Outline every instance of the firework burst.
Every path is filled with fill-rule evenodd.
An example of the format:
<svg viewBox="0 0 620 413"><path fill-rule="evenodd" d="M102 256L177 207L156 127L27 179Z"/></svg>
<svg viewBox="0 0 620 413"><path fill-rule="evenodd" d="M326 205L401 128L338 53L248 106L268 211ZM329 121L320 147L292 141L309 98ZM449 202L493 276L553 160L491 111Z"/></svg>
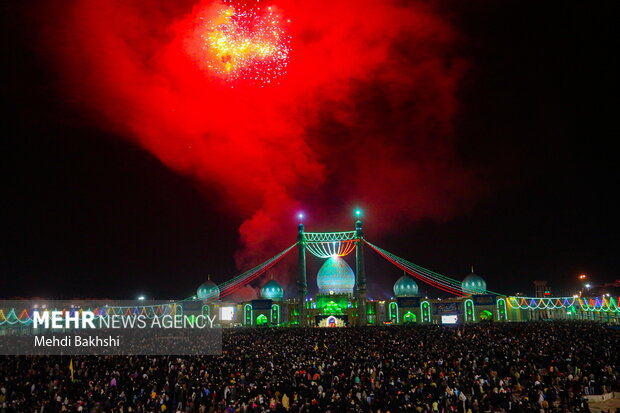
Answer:
<svg viewBox="0 0 620 413"><path fill-rule="evenodd" d="M215 16L206 23L206 30L202 35L206 57L206 65L211 72L228 82L246 81L263 86L274 82L285 73L289 58L291 37L287 32L285 26L290 21L285 21L275 7L271 6L262 9L257 6L234 5L228 0Z"/></svg>

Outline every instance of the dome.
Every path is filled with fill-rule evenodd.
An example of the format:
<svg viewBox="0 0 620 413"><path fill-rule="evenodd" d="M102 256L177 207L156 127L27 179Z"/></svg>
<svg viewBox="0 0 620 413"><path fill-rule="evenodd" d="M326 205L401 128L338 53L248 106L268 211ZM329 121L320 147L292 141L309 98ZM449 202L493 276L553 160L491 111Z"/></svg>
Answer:
<svg viewBox="0 0 620 413"><path fill-rule="evenodd" d="M486 293L486 289L487 285L483 278L479 276L473 272L467 276L462 283L462 291L467 294L482 294Z"/></svg>
<svg viewBox="0 0 620 413"><path fill-rule="evenodd" d="M412 297L418 295L418 288L417 284L411 276L407 275L404 275L398 279L395 283L393 288L395 297Z"/></svg>
<svg viewBox="0 0 620 413"><path fill-rule="evenodd" d="M355 285L355 274L349 265L341 257L330 257L325 262L320 269L317 276L317 282L320 294L353 294L353 289Z"/></svg>
<svg viewBox="0 0 620 413"><path fill-rule="evenodd" d="M272 279L268 282L261 288L260 293L261 298L275 300L282 300L284 292L282 288L279 283Z"/></svg>
<svg viewBox="0 0 620 413"><path fill-rule="evenodd" d="M218 299L220 295L220 291L218 286L214 282L209 279L199 286L197 291L197 295L198 299L203 300Z"/></svg>

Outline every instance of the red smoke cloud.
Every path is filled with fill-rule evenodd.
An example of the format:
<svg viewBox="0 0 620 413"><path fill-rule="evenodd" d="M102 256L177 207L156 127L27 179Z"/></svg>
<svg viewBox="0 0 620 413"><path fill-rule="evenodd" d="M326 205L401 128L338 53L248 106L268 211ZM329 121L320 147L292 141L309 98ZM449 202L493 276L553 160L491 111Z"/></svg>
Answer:
<svg viewBox="0 0 620 413"><path fill-rule="evenodd" d="M454 55L456 32L428 4L381 0L306 1L276 0L270 2L287 20L292 45L286 74L278 79L279 84L262 87L241 82L231 86L205 67L204 25L223 5L215 1L183 2L123 0L76 0L68 7L66 1L49 7L44 33L46 44L55 55L67 94L79 104L101 115L101 123L139 143L175 171L203 182L208 189L220 191L224 206L247 218L240 228L241 246L237 262L242 269L285 248L294 241L290 218L302 207L318 221L341 224L329 218L357 203L381 218L374 218L372 232L387 231L403 221L425 217L443 218L452 215L472 191L471 175L460 166L454 151L451 122L458 105L454 94L465 64Z"/></svg>

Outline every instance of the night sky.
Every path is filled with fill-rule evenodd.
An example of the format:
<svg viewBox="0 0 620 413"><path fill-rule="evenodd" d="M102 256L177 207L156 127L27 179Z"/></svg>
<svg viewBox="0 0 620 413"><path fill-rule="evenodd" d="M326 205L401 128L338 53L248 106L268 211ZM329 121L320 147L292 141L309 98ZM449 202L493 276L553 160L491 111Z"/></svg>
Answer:
<svg viewBox="0 0 620 413"><path fill-rule="evenodd" d="M618 15L612 1L600 3L478 0L429 2L433 15L455 35L440 43L442 58L457 56L458 68L445 69L452 86L421 89L425 77L414 74L420 62L411 57L428 52L423 43L448 29L438 28L428 37L400 34L384 41L389 75L376 74L376 62L335 79L327 68L322 79L306 89L285 85L265 98L286 100L289 86L297 99L309 90L318 94L346 83L345 95L318 99L298 111L311 114L297 140L316 150L304 170L320 165L324 178L313 187L303 172L285 185L281 208L269 208L257 201L270 186L248 179L266 163L277 163L288 156L279 144L269 148L269 158L248 164L247 182L218 163L203 172L162 154L141 126L130 133L114 107L125 98L90 86L108 55L98 62L49 32L64 25L59 17L81 1L70 2L63 11L47 2L3 2L3 88L2 165L3 184L0 286L3 297L44 297L185 298L209 275L220 283L294 243L297 211L305 211L307 231L354 229L353 207L363 208L366 239L389 251L439 273L462 280L472 264L493 292L533 294L532 280L547 280L556 294L573 294L577 275L585 271L596 284L619 280L618 155L612 144L619 137L617 88ZM387 298L400 273L367 248L367 276L371 298ZM240 238L240 225L263 209L272 220L250 222L253 229L265 227L268 240ZM322 46L302 38L291 54L291 80L304 78L293 60L309 58L304 45ZM292 253L274 275L293 286L294 258ZM232 161L246 165L243 145L251 134L232 125L241 155ZM177 18L192 11L193 2L185 1L174 10L161 9ZM397 98L385 91L394 83L406 85L409 74L414 79ZM355 27L357 19L370 18L362 10L342 18L343 24ZM320 261L309 257L309 284L312 291ZM290 117L275 129L286 139L293 123ZM136 100L127 112L138 114L145 102ZM313 15L298 24L311 34ZM353 107L343 121L336 114L342 106ZM265 180L277 182L289 169L284 168ZM373 15L388 19L394 10L382 9ZM205 129L211 138L229 139L218 135L221 129ZM420 113L430 113L431 119L408 121ZM410 168L409 163L423 165L428 158L432 167ZM444 294L420 285L430 296ZM357 59L344 52L335 60ZM115 72L107 72L104 80L114 82ZM428 83L444 85L439 75ZM151 1L148 6L156 10L161 2ZM447 101L455 110L443 113ZM192 153L182 159L204 159ZM166 142L166 152L179 149ZM434 92L450 95L436 100ZM160 73L176 73L176 66ZM377 29L369 24L359 31ZM63 36L75 29L68 25Z"/></svg>

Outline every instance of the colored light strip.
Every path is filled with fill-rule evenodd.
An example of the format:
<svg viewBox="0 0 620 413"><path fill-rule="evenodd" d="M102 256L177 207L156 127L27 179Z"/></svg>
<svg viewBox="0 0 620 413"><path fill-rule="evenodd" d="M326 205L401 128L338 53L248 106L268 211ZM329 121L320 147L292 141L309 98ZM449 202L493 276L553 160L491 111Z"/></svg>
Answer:
<svg viewBox="0 0 620 413"><path fill-rule="evenodd" d="M224 283L220 285L220 293L219 297L214 297L208 300L210 302L226 296L232 293L237 289L249 283L259 277L276 264L294 248L298 244L293 244L293 245L270 259L228 282Z"/></svg>
<svg viewBox="0 0 620 413"><path fill-rule="evenodd" d="M305 242L308 243L322 242L333 241L343 241L352 240L356 238L356 231L348 231L346 232L327 232L317 233L305 232L304 234Z"/></svg>
<svg viewBox="0 0 620 413"><path fill-rule="evenodd" d="M524 297L510 296L507 303L512 307L520 309L543 310L569 309L578 305L582 311L591 312L607 312L620 313L620 308L617 301L612 297L596 297L592 298L580 297Z"/></svg>
<svg viewBox="0 0 620 413"><path fill-rule="evenodd" d="M315 256L319 258L327 258L335 256L345 256L352 252L356 248L355 240L347 240L345 241L333 241L310 243L305 244L306 249Z"/></svg>
<svg viewBox="0 0 620 413"><path fill-rule="evenodd" d="M449 289L452 294L456 294L452 291L458 291L457 295L474 294L491 294L500 295L489 290L476 290L464 288L461 282L426 269L425 268L412 263L374 245L367 241L365 241L370 247L374 249L386 258L389 257L391 261L399 263L399 267L407 272L415 273L440 285L447 289Z"/></svg>
<svg viewBox="0 0 620 413"><path fill-rule="evenodd" d="M418 279L432 286L441 290L457 296L464 296L465 294L461 291L436 281L421 274L404 265L400 262L392 258L387 251L381 249L377 247L372 244L367 242L368 245L380 255L386 259L399 268Z"/></svg>
<svg viewBox="0 0 620 413"><path fill-rule="evenodd" d="M373 247L380 249L385 253L389 255L396 260L402 262L400 263L419 273L423 274L428 277L436 280L440 283L464 292L468 294L487 294L502 295L487 289L484 290L470 289L463 287L463 283L454 279L432 271L403 259L376 246ZM370 245L368 241L365 242Z"/></svg>

